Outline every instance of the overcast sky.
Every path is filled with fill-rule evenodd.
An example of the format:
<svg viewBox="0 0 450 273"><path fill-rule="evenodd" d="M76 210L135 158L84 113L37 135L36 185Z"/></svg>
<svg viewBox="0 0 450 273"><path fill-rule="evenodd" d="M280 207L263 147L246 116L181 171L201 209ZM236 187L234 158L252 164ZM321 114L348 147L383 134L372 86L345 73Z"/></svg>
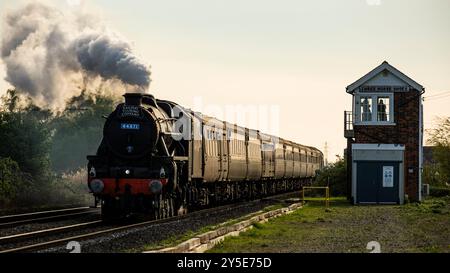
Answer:
<svg viewBox="0 0 450 273"><path fill-rule="evenodd" d="M426 96L450 90L450 0L316 0L312 1L288 0L269 1L263 0L166 0L162 1L136 0L119 1L105 0L67 0L63 1L43 1L64 9L82 9L99 14L111 26L132 42L138 56L152 66L152 84L150 90L156 97L173 100L187 107L198 106L193 98L202 98L203 106L212 104L223 108L227 105L279 106L280 134L284 138L323 149L325 141L329 144L330 152L329 159L334 160L334 154L342 154L346 144L343 134L343 111L351 109L351 96L345 93L345 87L355 81L385 60L424 86L427 91ZM432 126L435 116L450 116L450 97L425 102L425 128ZM10 1L0 0L0 13L4 13L30 1ZM9 85L3 80L5 76L4 65L0 63L0 93L4 92Z"/></svg>

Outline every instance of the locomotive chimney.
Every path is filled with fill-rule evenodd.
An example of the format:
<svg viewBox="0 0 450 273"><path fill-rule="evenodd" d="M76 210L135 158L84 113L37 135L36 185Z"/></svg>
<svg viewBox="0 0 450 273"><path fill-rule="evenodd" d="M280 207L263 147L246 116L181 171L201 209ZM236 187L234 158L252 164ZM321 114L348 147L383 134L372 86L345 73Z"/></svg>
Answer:
<svg viewBox="0 0 450 273"><path fill-rule="evenodd" d="M128 105L140 106L142 103L143 94L135 93L125 93L127 94L123 95L125 98L125 104Z"/></svg>
<svg viewBox="0 0 450 273"><path fill-rule="evenodd" d="M123 95L125 98L125 104L127 105L131 105L140 106L144 104L145 105L150 105L156 107L157 107L157 104L155 99L153 95L148 94L136 93L125 93L127 94Z"/></svg>

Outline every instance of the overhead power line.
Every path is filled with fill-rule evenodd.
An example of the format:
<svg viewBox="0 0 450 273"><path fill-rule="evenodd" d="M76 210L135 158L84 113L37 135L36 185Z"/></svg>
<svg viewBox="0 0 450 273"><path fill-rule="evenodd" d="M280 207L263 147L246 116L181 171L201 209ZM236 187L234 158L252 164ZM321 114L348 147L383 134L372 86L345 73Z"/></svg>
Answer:
<svg viewBox="0 0 450 273"><path fill-rule="evenodd" d="M436 100L438 100L450 97L450 91L445 91L447 92L444 92L437 94L429 96L424 97L424 101L426 102Z"/></svg>
<svg viewBox="0 0 450 273"><path fill-rule="evenodd" d="M445 95L450 93L450 91L444 91L446 92L442 92L434 95L427 96L424 98L429 98L438 96Z"/></svg>

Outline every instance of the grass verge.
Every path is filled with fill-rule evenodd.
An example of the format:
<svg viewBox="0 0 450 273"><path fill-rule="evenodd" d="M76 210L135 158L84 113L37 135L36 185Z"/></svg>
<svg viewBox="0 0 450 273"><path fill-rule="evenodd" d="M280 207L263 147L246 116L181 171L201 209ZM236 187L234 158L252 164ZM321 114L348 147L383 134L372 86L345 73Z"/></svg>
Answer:
<svg viewBox="0 0 450 273"><path fill-rule="evenodd" d="M166 248L175 246L198 235L226 226L230 226L245 220L249 219L258 214L261 213L261 211L253 213L216 225L211 225L203 227L199 229L194 230L190 230L184 233L175 235L168 238L162 241L156 243L148 244L139 249L135 249L127 250L127 252L139 252L152 250ZM262 211L263 212L266 212L284 207L290 204L285 203L281 203L283 204L278 204L265 207Z"/></svg>
<svg viewBox="0 0 450 273"><path fill-rule="evenodd" d="M305 207L291 214L270 220L264 224L255 224L255 228L243 233L237 237L230 237L208 252L217 253L294 252L299 253L312 252L339 253L354 252L358 253L369 252L366 248L368 242L375 241L381 243L381 252L450 252L450 196L440 198L430 198L419 204L409 204L402 206L352 206L343 198L332 198L331 203L331 208L326 211L323 202L309 201Z"/></svg>

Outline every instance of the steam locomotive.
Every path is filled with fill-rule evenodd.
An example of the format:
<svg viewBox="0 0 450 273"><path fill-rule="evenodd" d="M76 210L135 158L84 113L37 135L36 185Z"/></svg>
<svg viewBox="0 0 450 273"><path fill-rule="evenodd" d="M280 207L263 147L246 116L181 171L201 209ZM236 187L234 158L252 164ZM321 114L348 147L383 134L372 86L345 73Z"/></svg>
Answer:
<svg viewBox="0 0 450 273"><path fill-rule="evenodd" d="M103 132L103 138L96 154L88 157L88 185L96 200L96 204L101 203L102 215L104 219L119 218L138 213L143 213L159 219L182 214L192 209L254 199L289 191L298 190L306 183L310 183L319 169L323 168L323 154L316 148L305 146L270 135L213 118L185 108L171 101L159 100L148 94L129 93L124 95L125 99L106 119Z"/></svg>

